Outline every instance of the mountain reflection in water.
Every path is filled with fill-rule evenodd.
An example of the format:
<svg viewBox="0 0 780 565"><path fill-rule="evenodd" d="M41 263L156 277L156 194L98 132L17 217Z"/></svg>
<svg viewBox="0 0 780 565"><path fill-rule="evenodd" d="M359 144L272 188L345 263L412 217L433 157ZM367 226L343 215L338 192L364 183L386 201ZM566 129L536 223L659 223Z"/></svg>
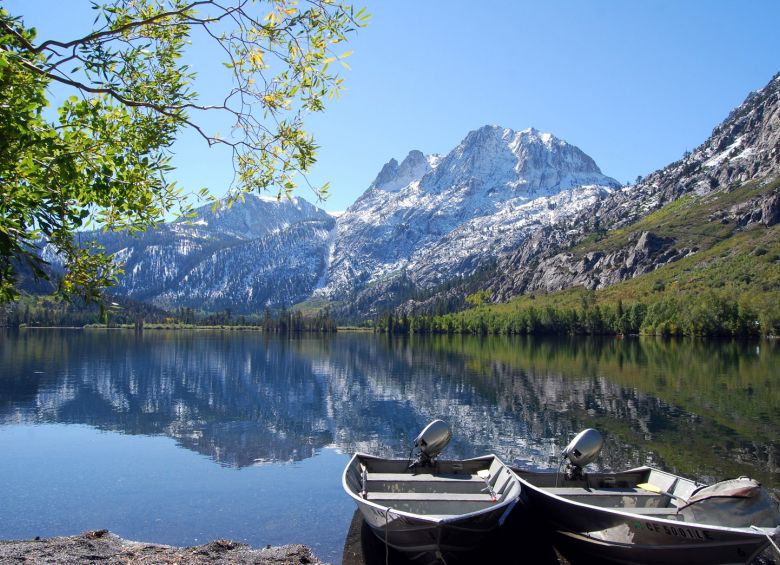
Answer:
<svg viewBox="0 0 780 565"><path fill-rule="evenodd" d="M389 455L407 454L413 437L431 418L442 418L452 426L454 438L446 452L449 457L468 457L492 451L509 461L539 468L555 468L561 447L581 428L598 427L608 440L597 466L615 469L648 463L708 481L747 473L776 491L780 488L780 372L780 347L772 342L757 343L644 340L439 337L406 340L363 334L284 340L253 333L180 331L176 332L64 331L30 329L0 336L0 424L75 423L128 434L163 435L226 466L242 467L262 462L296 461L308 458L324 447Z"/></svg>

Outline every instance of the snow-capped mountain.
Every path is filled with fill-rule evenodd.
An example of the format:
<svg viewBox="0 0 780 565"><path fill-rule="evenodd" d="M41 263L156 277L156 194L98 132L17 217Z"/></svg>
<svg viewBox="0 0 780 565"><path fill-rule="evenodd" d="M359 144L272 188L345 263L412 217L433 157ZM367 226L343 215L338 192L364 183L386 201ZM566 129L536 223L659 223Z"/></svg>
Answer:
<svg viewBox="0 0 780 565"><path fill-rule="evenodd" d="M531 232L539 227L556 223L603 198L620 186L617 181L602 174L595 162L578 148L550 134L531 129L519 131L493 126L485 126L468 134L462 142L444 157L413 151L399 164L394 159L387 163L365 193L338 220L330 253L328 274L324 286L316 291L319 295L341 301L367 288L370 293L378 291L388 300L387 285L402 279L407 280L416 288L427 288L459 276L469 274L481 265L513 249Z"/></svg>
<svg viewBox="0 0 780 565"><path fill-rule="evenodd" d="M392 289L404 288L404 292L427 289L470 273L507 253L540 227L553 225L600 201L621 186L617 181L602 174L594 161L579 149L549 134L532 129L518 131L488 125L470 133L444 157L411 151L400 163L393 158L384 166L364 194L337 220L299 197L286 202L252 195L230 207L201 207L193 219L168 223L134 238L121 234L95 234L97 239L125 268L115 292L165 308L188 307L211 311L227 309L238 314L292 306L316 295L347 306L341 316L363 317L395 305L405 297Z"/></svg>
<svg viewBox="0 0 780 565"><path fill-rule="evenodd" d="M222 205L213 211L210 205L198 209L194 218L165 224L134 238L123 234L96 234L97 240L124 265L124 271L114 292L168 308L183 306L214 311L229 308L235 313L256 312L267 306L275 308L292 305L308 297L324 273L328 242L335 220L322 210L301 198L293 198L289 200L247 195L244 201L230 206Z"/></svg>

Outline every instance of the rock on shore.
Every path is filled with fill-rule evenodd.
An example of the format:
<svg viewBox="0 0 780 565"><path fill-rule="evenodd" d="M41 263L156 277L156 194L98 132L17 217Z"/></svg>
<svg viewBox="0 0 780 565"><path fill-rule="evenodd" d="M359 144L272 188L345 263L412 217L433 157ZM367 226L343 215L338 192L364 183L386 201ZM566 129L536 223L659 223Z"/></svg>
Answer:
<svg viewBox="0 0 780 565"><path fill-rule="evenodd" d="M151 563L172 563L194 565L299 565L303 564L323 565L305 545L289 545L252 550L248 545L228 540L216 540L204 545L185 548L131 541L126 540L106 530L97 530L73 536L19 541L0 541L0 563L46 564L59 563L80 563L85 562L124 565L137 565Z"/></svg>

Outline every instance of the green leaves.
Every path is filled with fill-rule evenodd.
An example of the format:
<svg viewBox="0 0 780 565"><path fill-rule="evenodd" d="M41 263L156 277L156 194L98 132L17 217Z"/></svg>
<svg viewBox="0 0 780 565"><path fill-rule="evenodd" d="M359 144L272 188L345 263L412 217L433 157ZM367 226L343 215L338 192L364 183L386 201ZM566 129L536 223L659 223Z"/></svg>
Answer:
<svg viewBox="0 0 780 565"><path fill-rule="evenodd" d="M15 298L19 265L27 264L36 276L50 277L38 255L46 245L64 270L59 289L63 295L99 299L103 289L114 284L121 265L89 242L83 227L142 232L174 212L185 215L192 209L181 189L165 179L171 171L170 148L180 130L192 127L210 145L227 145L232 151L236 180L228 194L228 204L248 191L275 190L278 197L289 196L315 160L317 145L304 129L304 115L324 110L324 99L338 97L344 82L328 66L351 55L351 51L333 52L353 32L369 20L364 10L330 0L312 0L301 5L287 0L272 0L261 3L236 2L225 6L210 0L114 0L105 4L92 3L96 13L93 32L70 41L46 40L36 44L35 30L25 28L21 19L0 8L0 207L0 303ZM219 101L201 101L191 87L194 71L178 63L195 27L227 57L224 66L232 74L233 88ZM60 102L55 123L44 120L42 110L49 102L47 87L54 81L66 86L72 93ZM232 122L231 135L223 138L204 130L205 114L217 112ZM314 193L326 198L328 185ZM200 196L218 202L215 197L202 190Z"/></svg>

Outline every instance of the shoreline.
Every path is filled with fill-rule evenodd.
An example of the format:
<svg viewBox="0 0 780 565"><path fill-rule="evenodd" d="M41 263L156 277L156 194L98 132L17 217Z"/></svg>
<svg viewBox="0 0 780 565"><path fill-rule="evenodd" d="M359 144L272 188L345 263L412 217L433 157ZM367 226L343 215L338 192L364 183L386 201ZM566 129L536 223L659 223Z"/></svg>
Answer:
<svg viewBox="0 0 780 565"><path fill-rule="evenodd" d="M272 331L268 332L261 326L239 325L194 325L176 324L150 323L144 325L140 331L174 330L178 331L187 330L213 330L242 331L266 333L273 335L290 335ZM115 330L138 331L133 324L121 324L109 326L94 324L89 324L82 326L43 326L23 324L15 327L7 326L0 326L0 328L26 330L58 330L99 331ZM331 335L337 333L375 333L374 328L350 326L337 326L336 331L329 332L317 331L302 331L292 335Z"/></svg>
<svg viewBox="0 0 780 565"><path fill-rule="evenodd" d="M187 547L181 547L127 540L107 530L94 530L71 536L59 536L48 538L36 538L32 540L0 540L0 562L22 562L33 565L56 563L91 562L96 561L109 564L174 563L197 565L297 565L301 564L324 565L306 545L294 544L254 549L246 544L230 540L218 539L202 545Z"/></svg>

